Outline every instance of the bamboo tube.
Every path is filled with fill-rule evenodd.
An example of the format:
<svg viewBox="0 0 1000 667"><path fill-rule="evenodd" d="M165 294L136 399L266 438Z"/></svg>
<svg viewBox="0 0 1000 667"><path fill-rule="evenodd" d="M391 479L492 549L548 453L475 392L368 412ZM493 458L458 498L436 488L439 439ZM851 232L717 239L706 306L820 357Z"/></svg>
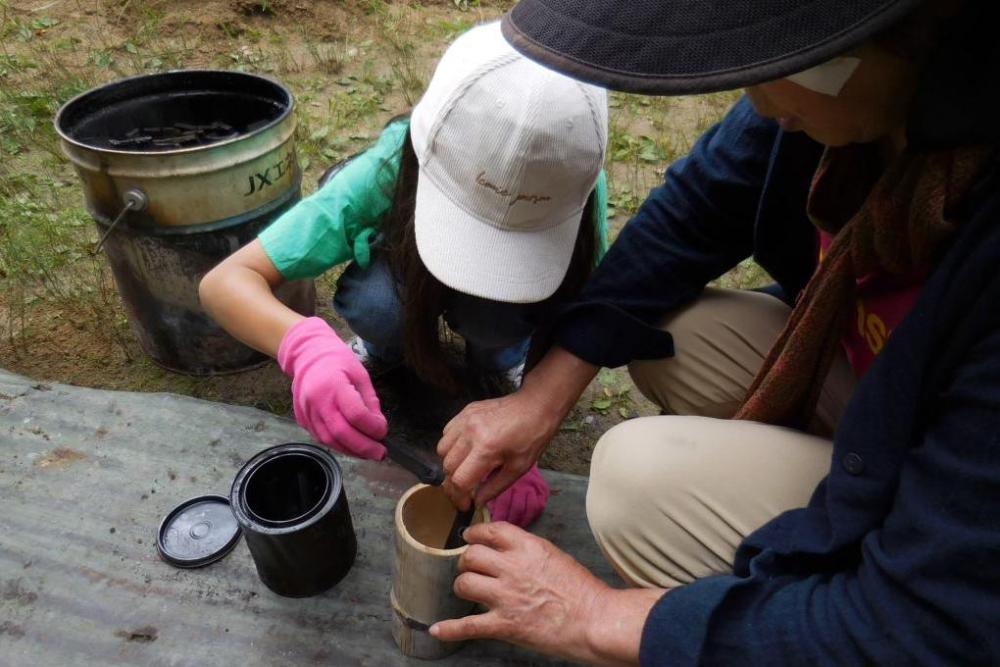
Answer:
<svg viewBox="0 0 1000 667"><path fill-rule="evenodd" d="M419 483L404 493L397 504L395 516L395 555L390 599L393 611L393 636L403 655L426 659L437 659L449 655L462 646L460 642L442 642L432 637L427 630L436 621L464 616L474 612L475 603L460 599L453 592L453 583L457 573L458 558L468 546L447 550L443 548L457 511L440 488ZM488 510L481 508L475 514L473 523L489 521Z"/></svg>

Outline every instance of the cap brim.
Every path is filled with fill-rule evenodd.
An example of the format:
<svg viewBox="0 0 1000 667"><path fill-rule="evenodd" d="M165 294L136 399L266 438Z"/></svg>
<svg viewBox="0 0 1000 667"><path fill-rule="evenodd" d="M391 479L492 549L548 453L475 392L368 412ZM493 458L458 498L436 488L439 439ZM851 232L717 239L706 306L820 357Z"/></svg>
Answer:
<svg viewBox="0 0 1000 667"><path fill-rule="evenodd" d="M694 11L690 2L640 3L645 9L618 10L619 3L596 3L583 0L522 0L501 20L504 37L525 56L574 78L615 90L654 95L694 94L741 88L797 73L847 51L910 13L922 0L857 0L847 3L838 0L802 2L738 3L714 2ZM735 22L739 12L754 13L753 20Z"/></svg>
<svg viewBox="0 0 1000 667"><path fill-rule="evenodd" d="M429 271L445 285L461 292L489 300L516 303L532 303L541 301L552 295L564 279L572 257L580 223L582 210L544 230L520 231L500 228L477 219L456 205L430 179L418 179L414 221L417 248L421 259Z"/></svg>

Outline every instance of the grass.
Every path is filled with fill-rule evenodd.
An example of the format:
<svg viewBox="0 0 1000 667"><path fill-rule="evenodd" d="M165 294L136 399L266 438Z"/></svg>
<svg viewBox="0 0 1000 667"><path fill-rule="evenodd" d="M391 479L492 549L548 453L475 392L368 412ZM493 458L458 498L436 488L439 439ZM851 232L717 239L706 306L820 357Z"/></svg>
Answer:
<svg viewBox="0 0 1000 667"><path fill-rule="evenodd" d="M27 9L22 3L0 0L0 366L54 379L143 390L167 390L244 402L279 411L287 411L286 388L271 396L227 394L223 383L185 378L161 371L143 357L130 333L105 260L90 253L98 235L84 207L78 179L62 155L50 120L58 107L80 91L120 77L186 67L216 67L264 73L282 79L296 95L298 127L296 139L308 192L324 167L366 147L389 118L412 107L424 90L437 58L450 40L476 23L499 15L513 3L459 0L430 3L349 0L339 3L299 3L283 0L68 0ZM661 182L666 165L687 151L695 137L735 101L733 94L686 98L649 98L615 93L610 97L609 170L612 231L615 235L652 188ZM633 409L629 390L608 377L590 406L595 413L623 413ZM764 279L748 264L727 277L738 287ZM321 299L328 300L333 287L332 275L319 281Z"/></svg>

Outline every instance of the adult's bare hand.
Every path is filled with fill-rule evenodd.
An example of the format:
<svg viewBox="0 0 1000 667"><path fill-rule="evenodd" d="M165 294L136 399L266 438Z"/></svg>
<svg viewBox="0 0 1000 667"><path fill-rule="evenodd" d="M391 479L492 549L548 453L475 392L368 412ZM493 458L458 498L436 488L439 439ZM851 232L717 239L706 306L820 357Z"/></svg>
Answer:
<svg viewBox="0 0 1000 667"><path fill-rule="evenodd" d="M468 507L479 483L494 473L478 490L476 501L480 506L497 496L526 472L531 467L557 430L560 419L546 414L528 394L520 390L510 395L490 400L471 403L445 426L437 451L443 460L443 466L447 476L443 488L457 507L464 509Z"/></svg>
<svg viewBox="0 0 1000 667"><path fill-rule="evenodd" d="M618 591L600 581L575 560L548 541L506 523L476 524L463 534L470 546L459 559L460 574L455 581L454 590L462 598L480 603L488 609L486 613L436 623L430 630L432 635L447 642L475 638L490 638L510 642L548 654L585 662L610 665L637 664L642 626L650 610L664 591L650 590Z"/></svg>
<svg viewBox="0 0 1000 667"><path fill-rule="evenodd" d="M496 399L471 403L446 425L437 448L447 475L443 488L458 508L467 509L473 500L480 506L498 495L519 478L535 463L584 389L597 372L597 368L559 348L553 348L539 364L527 375L521 388L512 394Z"/></svg>

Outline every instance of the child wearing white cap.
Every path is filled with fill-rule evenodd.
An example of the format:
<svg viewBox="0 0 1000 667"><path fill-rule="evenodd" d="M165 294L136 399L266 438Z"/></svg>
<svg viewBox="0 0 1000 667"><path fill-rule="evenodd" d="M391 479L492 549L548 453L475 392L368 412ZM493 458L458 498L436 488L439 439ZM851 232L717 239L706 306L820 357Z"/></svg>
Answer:
<svg viewBox="0 0 1000 667"><path fill-rule="evenodd" d="M254 241L232 255L206 276L201 285L202 304L233 336L276 357L283 371L291 377L295 418L319 441L348 454L381 460L387 427L367 368L404 362L427 382L448 389L456 385L439 340L440 321L465 339L467 364L478 374L512 378L520 374L533 334L537 344L557 304L580 288L606 246L606 179L602 170L607 136L606 92L564 77L527 60L508 46L495 22L474 28L457 39L440 61L427 91L409 117L391 120L373 146L326 177L320 189L280 217ZM271 291L283 281L313 277L350 260L338 284L333 306L358 336L346 343L320 317L305 318L279 303ZM535 467L490 505L494 517L527 526L543 509L549 489Z"/></svg>

